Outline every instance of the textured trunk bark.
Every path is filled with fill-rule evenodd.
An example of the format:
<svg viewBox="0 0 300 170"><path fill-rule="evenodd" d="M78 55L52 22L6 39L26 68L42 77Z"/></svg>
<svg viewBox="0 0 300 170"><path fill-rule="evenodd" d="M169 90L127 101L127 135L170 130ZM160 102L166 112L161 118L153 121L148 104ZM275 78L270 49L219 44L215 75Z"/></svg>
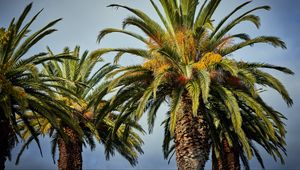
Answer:
<svg viewBox="0 0 300 170"><path fill-rule="evenodd" d="M64 132L65 132L69 139L69 141L67 142L62 139L64 138L59 138L58 140L59 152L58 169L61 170L81 170L82 168L82 144L77 135L72 129L67 127L68 128L64 128Z"/></svg>
<svg viewBox="0 0 300 170"><path fill-rule="evenodd" d="M1 170L5 169L5 165L7 154L8 142L9 132L7 131L7 127L8 127L6 122L2 120L0 120L0 133L1 131L0 136L0 170Z"/></svg>
<svg viewBox="0 0 300 170"><path fill-rule="evenodd" d="M190 99L184 96L180 108L177 114L177 118L175 130L175 136L176 156L177 166L179 170L200 170L204 169L205 164L208 159L210 147L209 143L208 126L204 118L201 114L196 117L192 115L192 104Z"/></svg>
<svg viewBox="0 0 300 170"><path fill-rule="evenodd" d="M212 165L214 170L240 170L239 154L238 150L233 147L230 147L226 139L225 138L222 142L223 148L223 152L221 153L223 157L224 158L219 158L218 160L213 152L213 162L212 160L213 165Z"/></svg>
<svg viewBox="0 0 300 170"><path fill-rule="evenodd" d="M14 133L12 128L10 124L8 119L5 117L0 107L0 170L6 169L5 168L5 163L8 158L10 159L10 152L11 150L14 146L15 142Z"/></svg>
<svg viewBox="0 0 300 170"><path fill-rule="evenodd" d="M13 137L13 132L11 127L9 121L1 118L1 115L0 118L0 170L6 169L5 168L5 163L10 154L10 150L12 149L14 144L12 140L14 140Z"/></svg>

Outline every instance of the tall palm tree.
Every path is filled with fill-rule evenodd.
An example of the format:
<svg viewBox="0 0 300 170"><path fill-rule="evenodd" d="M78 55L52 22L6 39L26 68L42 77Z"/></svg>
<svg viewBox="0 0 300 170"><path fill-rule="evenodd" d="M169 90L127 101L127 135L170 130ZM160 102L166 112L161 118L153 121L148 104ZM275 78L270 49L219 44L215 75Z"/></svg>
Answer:
<svg viewBox="0 0 300 170"><path fill-rule="evenodd" d="M4 169L6 159L10 157L10 149L13 147L16 140L16 134L20 134L17 127L16 116L17 115L22 119L34 135L35 134L34 129L30 127L28 120L24 117L24 113L30 110L35 114L39 114L48 119L54 127L58 127L55 118L58 117L64 122L69 122L68 124L72 127L79 127L70 119L70 115L61 113L67 112L68 108L65 107L62 102L55 101L48 95L51 91L51 86L47 85L47 80L39 78L38 72L36 66L48 60L58 60L61 58L67 58L68 56L64 55L48 57L45 53L41 53L31 56L26 56L26 53L39 41L56 30L51 28L62 19L54 20L35 32L31 33L29 29L31 25L39 15L41 11L31 18L28 23L23 23L33 4L29 4L24 10L17 20L13 19L8 27L9 28L0 28L0 129L1 133L0 140L0 169ZM35 135L36 142L38 143L38 140Z"/></svg>
<svg viewBox="0 0 300 170"><path fill-rule="evenodd" d="M281 135L284 130L274 110L267 105L259 96L255 85L259 84L268 86L278 91L290 107L292 101L284 87L275 77L258 69L246 68L240 68L238 62L227 57L239 49L259 43L265 43L285 49L285 43L275 36L260 36L253 39L244 33L230 35L229 31L236 26L244 22L252 22L257 28L261 25L259 17L251 13L260 10L269 10L270 6L260 6L245 12L230 21L227 20L251 2L246 2L237 7L214 26L212 16L219 5L221 0L212 0L203 2L198 12L199 0L160 0L161 7L164 11L164 16L156 4L151 0L150 1L164 26L159 24L141 10L115 4L109 6L114 7L125 8L136 15L128 17L123 21L123 28L129 25L135 26L146 34L146 38L133 32L122 29L107 28L101 31L98 38L99 42L106 35L113 32L125 33L141 41L147 45L148 49L125 48L107 49L107 51L114 51L118 52L115 58L116 62L125 52L144 58L145 62L141 65L122 67L112 72L109 76L120 75L110 84L110 88L121 87L119 94L120 101L129 91L133 96L128 98L126 104L131 103L132 107L136 107L135 116L138 120L149 107L149 122L152 126L158 108L166 99L169 104L170 121L169 126L169 132L175 144L177 167L181 169L203 169L208 158L211 140L216 148L225 137L229 144L233 137L226 137L226 129L222 128L215 138L213 136L214 126L210 120L212 116L223 124L231 122L229 129L239 143L240 147L250 160L254 152L249 144L249 140L243 128L243 111L247 110L247 114L251 113L257 115L272 138L275 138L274 126L280 129ZM226 115L226 122L210 110L212 107L210 102L211 98L218 98L219 103L223 104ZM261 67L277 69L279 67L268 65L262 65ZM232 41L236 39L240 40L236 44ZM292 74L290 70L285 73ZM141 92L143 85L145 90Z"/></svg>
<svg viewBox="0 0 300 170"><path fill-rule="evenodd" d="M115 149L128 160L134 166L137 162L138 153L142 153L141 147L142 141L133 129L143 132L140 126L136 123L128 119L122 121L119 128L115 130L114 125L118 117L113 111L117 108L112 108L110 113L104 113L104 108L108 109L109 102L103 99L109 93L108 88L108 82L103 82L103 77L117 67L109 64L104 64L102 67L95 71L98 62L102 61L101 57L101 52L97 51L89 53L86 50L80 57L80 48L76 47L72 53L74 60L64 59L61 62L51 61L45 64L42 74L54 80L53 83L57 88L57 92L53 97L60 100L73 109L73 119L79 122L84 133L85 142L81 140L74 130L67 125L63 124L62 126L69 139L66 141L59 135L47 120L29 113L27 116L30 117L32 126L43 135L49 134L53 138L52 143L52 155L54 159L56 148L58 145L59 151L58 169L82 169L82 145L90 144L91 150L95 148L94 136L105 146L107 159L114 154ZM23 138L28 139L28 141L24 146L20 154L22 153L24 149L32 140L29 129L23 128L23 122L20 122ZM64 53L70 53L69 49L65 48ZM49 49L50 55L55 56L50 49ZM65 86L65 89L60 88ZM93 69L95 72L92 74ZM113 134L114 129L115 133Z"/></svg>

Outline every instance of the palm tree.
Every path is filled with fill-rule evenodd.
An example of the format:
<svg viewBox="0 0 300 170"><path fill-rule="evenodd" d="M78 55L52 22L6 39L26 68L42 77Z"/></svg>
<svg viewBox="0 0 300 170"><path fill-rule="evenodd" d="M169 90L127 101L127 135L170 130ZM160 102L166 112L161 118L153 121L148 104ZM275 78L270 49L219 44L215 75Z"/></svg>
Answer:
<svg viewBox="0 0 300 170"><path fill-rule="evenodd" d="M110 83L110 88L118 87L122 88L118 93L120 100L127 97L125 104L134 108L135 118L139 119L144 112L149 108L149 122L151 130L158 107L166 100L169 104L170 121L168 128L171 138L174 139L177 165L179 169L203 169L208 158L212 140L215 148L221 144L224 138L229 142L233 139L223 127L213 137L214 125L209 118L213 118L223 125L230 121L229 131L239 143L240 148L250 160L254 151L243 128L244 122L242 114L246 109L246 114L256 114L263 123L263 126L273 139L275 138L275 127L280 129L280 137L283 137L283 126L279 120L280 116L258 96L256 85L264 85L273 88L279 92L288 105L292 105L292 101L284 87L275 77L258 69L245 67L239 67L239 63L227 56L240 49L259 43L265 43L285 49L285 43L275 36L260 36L253 39L244 33L230 35L229 30L243 22L252 22L256 27L260 27L260 20L258 16L251 14L256 10L269 10L270 6L260 6L245 12L227 23L228 19L234 14L251 2L246 2L237 7L214 26L212 16L220 3L220 0L205 1L198 11L199 0L160 0L161 7L164 11L164 15L154 2L149 0L163 23L163 27L142 11L125 6L114 4L109 6L114 7L125 8L136 15L128 17L123 21L123 28L129 25L139 28L147 37L122 29L107 28L101 31L98 38L99 42L106 35L113 32L125 33L141 41L147 45L147 49L125 48L107 49L107 51L117 51L115 62L124 54L129 53L144 58L145 62L141 65L122 67L112 72L109 76L120 75ZM218 99L218 104L223 106L227 117L221 119L218 114L212 112L211 99ZM262 64L261 67L272 68L282 70L275 66ZM233 43L235 39L239 39L238 43ZM292 74L290 70L284 72Z"/></svg>
<svg viewBox="0 0 300 170"><path fill-rule="evenodd" d="M141 147L142 141L135 131L143 132L140 126L133 121L127 119L120 122L120 128L116 129L114 127L115 122L118 122L118 116L113 112L114 108L108 113L102 111L110 109L109 104L104 98L108 93L108 82L103 82L103 77L117 67L113 65L105 64L92 74L93 70L99 61L103 60L100 58L101 52L97 51L89 53L85 51L80 58L80 48L76 47L73 52L74 60L64 59L60 62L54 61L50 61L44 65L42 75L51 78L54 86L58 87L57 92L53 97L63 102L73 109L73 119L79 122L84 133L84 138L85 142L81 140L78 134L71 128L67 125L63 124L62 126L69 140L64 140L56 131L46 119L28 113L28 117L31 121L31 125L39 132L43 135L49 134L53 138L52 143L52 155L54 159L56 148L58 145L59 151L58 169L82 169L82 145L90 144L91 150L95 148L94 136L105 146L107 159L114 154L115 149L128 160L134 166L137 162L138 153L142 153ZM22 132L23 138L27 139L27 143L23 147L19 155L21 155L25 147L31 142L30 131L23 127L24 122L19 123ZM69 49L65 48L64 53L70 53ZM55 56L49 48L48 49L50 55Z"/></svg>
<svg viewBox="0 0 300 170"><path fill-rule="evenodd" d="M32 3L25 8L23 12L17 20L13 19L8 27L9 28L0 28L0 110L0 128L1 133L0 144L0 169L4 169L6 159L10 157L10 151L16 140L16 134L19 135L19 130L17 127L16 116L18 115L25 123L34 135L35 134L34 130L30 127L28 120L24 117L24 113L30 110L35 114L39 114L48 119L54 127L58 127L58 126L55 120L56 117L61 118L61 121L66 122L72 127L77 127L75 123L70 119L70 115L61 113L67 112L68 109L60 102L54 101L49 95L52 87L46 84L47 80L45 79L40 79L36 66L48 60L58 60L61 58L67 58L68 56L64 55L48 57L45 53L41 53L31 56L26 57L26 53L39 41L56 30L52 28L60 19L55 20L49 23L37 31L31 34L29 29L31 25L35 20L41 11L36 14L28 23L24 24L23 23L32 6ZM34 138L39 145L38 140L35 135Z"/></svg>

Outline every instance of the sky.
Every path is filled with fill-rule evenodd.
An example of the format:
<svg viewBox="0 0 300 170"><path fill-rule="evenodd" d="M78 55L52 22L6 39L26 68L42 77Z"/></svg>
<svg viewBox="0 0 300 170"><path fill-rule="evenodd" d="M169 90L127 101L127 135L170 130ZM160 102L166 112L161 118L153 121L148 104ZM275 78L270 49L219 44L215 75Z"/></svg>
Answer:
<svg viewBox="0 0 300 170"><path fill-rule="evenodd" d="M0 27L7 27L12 17L18 17L27 4L33 1L33 8L29 16L32 16L41 9L45 8L31 28L36 30L52 20L59 18L64 19L55 26L58 31L47 37L28 52L28 56L45 50L47 45L55 52L61 52L63 48L67 46L72 49L77 45L81 45L81 50L93 50L105 47L139 47L144 48L143 44L125 35L115 34L109 35L99 44L95 41L100 30L108 27L121 28L122 20L131 14L125 10L105 7L112 3L122 4L140 9L148 14L154 19L158 21L159 19L148 0L90 0L86 1L80 0L0 0ZM288 50L276 49L268 45L256 45L253 47L246 48L237 52L231 57L238 60L264 62L287 67L291 69L295 72L295 76L284 75L277 72L272 72L275 76L281 80L288 90L294 101L293 108L288 108L278 94L273 89L263 93L264 99L276 109L285 114L288 119L286 122L287 128L287 155L285 165L276 162L261 149L266 169L299 169L300 139L299 131L300 127L300 115L298 112L300 109L300 90L297 89L300 87L300 64L298 59L300 52L298 46L300 43L299 33L300 27L300 1L296 0L254 0L246 9L260 5L271 5L272 11L260 11L256 13L261 17L262 24L259 30L249 23L242 24L231 32L246 32L252 37L260 35L270 35L277 36L286 42ZM139 157L139 164L135 167L131 167L129 163L123 158L117 154L108 161L104 159L103 148L100 144L92 153L87 147L83 152L83 169L176 169L176 163L174 157L169 164L164 158L161 149L163 137L163 128L160 124L165 115L166 109L164 105L159 111L158 118L154 129L154 133L143 136L145 143L143 147L145 153ZM40 156L37 147L34 143L26 150L21 159L20 163L16 166L14 162L21 145L19 145L13 150L12 161L6 163L7 169L56 169L57 165L53 163L50 151L50 138L41 138L43 153L43 157ZM221 4L213 18L218 21L239 4L245 1L235 0L223 0ZM123 65L128 65L143 61L131 56L126 56L119 63ZM254 158L250 163L251 169L261 169L258 163ZM112 54L104 56L105 62L112 62ZM145 116L140 122L146 130L147 129ZM139 31L131 26L127 29L134 31ZM211 162L209 160L206 165L209 170Z"/></svg>

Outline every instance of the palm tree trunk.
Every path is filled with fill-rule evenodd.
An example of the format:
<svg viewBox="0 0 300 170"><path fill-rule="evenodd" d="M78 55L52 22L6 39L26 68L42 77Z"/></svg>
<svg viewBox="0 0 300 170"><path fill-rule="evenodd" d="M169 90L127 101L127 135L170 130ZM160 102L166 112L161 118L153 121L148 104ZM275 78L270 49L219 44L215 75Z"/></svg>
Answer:
<svg viewBox="0 0 300 170"><path fill-rule="evenodd" d="M4 115L0 107L0 170L6 169L5 168L5 163L8 157L9 159L10 157L10 152L12 148L13 148L15 143L14 139L13 130L8 120Z"/></svg>
<svg viewBox="0 0 300 170"><path fill-rule="evenodd" d="M223 139L222 143L223 147L222 158L217 159L214 153L214 151L212 156L213 160L212 162L213 164L214 170L240 170L239 154L238 150L233 147L230 147L227 140L225 139Z"/></svg>
<svg viewBox="0 0 300 170"><path fill-rule="evenodd" d="M7 131L8 126L7 122L3 120L0 120L0 133L1 131L0 136L0 170L6 169L5 168L5 164L7 155L8 141L9 134L8 129Z"/></svg>
<svg viewBox="0 0 300 170"><path fill-rule="evenodd" d="M64 132L65 132L69 140L70 141L66 141L62 138L59 138L58 140L59 152L58 169L61 170L81 170L82 168L82 144L77 135L71 128L66 127L65 129L64 127Z"/></svg>
<svg viewBox="0 0 300 170"><path fill-rule="evenodd" d="M183 97L182 103L177 115L176 125L175 130L175 138L176 156L177 166L179 170L200 170L204 169L205 164L208 159L210 147L209 143L208 126L205 120L203 115L199 114L197 116L193 116L192 113L191 100L187 97Z"/></svg>

